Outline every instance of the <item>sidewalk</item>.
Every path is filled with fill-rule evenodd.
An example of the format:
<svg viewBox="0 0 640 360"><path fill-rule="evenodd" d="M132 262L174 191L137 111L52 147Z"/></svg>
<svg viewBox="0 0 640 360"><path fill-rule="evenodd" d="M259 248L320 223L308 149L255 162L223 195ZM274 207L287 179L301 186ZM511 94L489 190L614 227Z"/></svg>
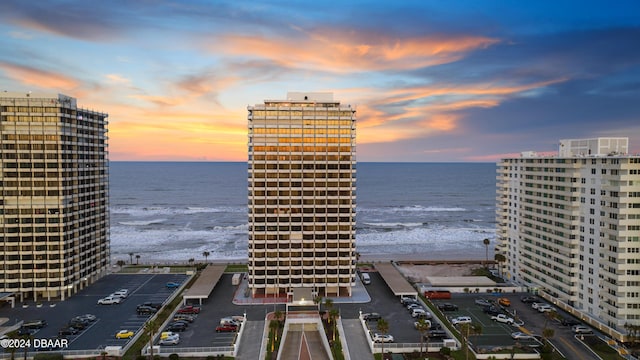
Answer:
<svg viewBox="0 0 640 360"><path fill-rule="evenodd" d="M235 291L232 303L238 305L254 305L277 304L287 304L287 297L268 297L252 298L249 291L247 279L243 278ZM328 297L325 299L331 299L334 304L349 303L367 303L371 301L371 299L365 287L362 283L359 277L356 277L356 284L352 289L352 297Z"/></svg>

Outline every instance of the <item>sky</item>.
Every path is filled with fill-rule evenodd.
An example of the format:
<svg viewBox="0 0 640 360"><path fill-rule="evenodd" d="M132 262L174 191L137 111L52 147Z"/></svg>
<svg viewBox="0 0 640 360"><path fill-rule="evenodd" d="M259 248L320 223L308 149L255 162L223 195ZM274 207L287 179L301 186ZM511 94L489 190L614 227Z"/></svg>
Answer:
<svg viewBox="0 0 640 360"><path fill-rule="evenodd" d="M247 161L247 105L261 104L266 99L285 99L288 91L333 92L334 98L357 109L357 161L422 162L492 162L530 150L548 154L557 151L560 138L630 137L630 153L640 153L640 7L635 0L597 1L420 0L416 1L171 1L167 0L51 1L4 0L0 2L0 91L61 93L77 98L80 107L109 113L109 159L131 161Z"/></svg>

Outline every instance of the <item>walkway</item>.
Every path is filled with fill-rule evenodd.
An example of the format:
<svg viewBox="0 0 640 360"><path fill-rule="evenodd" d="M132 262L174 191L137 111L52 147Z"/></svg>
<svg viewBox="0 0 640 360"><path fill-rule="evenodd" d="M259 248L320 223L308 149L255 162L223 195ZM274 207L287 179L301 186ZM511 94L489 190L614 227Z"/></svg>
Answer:
<svg viewBox="0 0 640 360"><path fill-rule="evenodd" d="M302 325L292 325L289 331L288 329L282 352L280 359L286 360L330 360L329 356L326 352L319 331L302 331Z"/></svg>
<svg viewBox="0 0 640 360"><path fill-rule="evenodd" d="M361 324L359 320L355 319L342 319L342 323L345 333L346 341L348 344L349 352L351 360L370 360L374 359L373 354L372 354Z"/></svg>
<svg viewBox="0 0 640 360"><path fill-rule="evenodd" d="M235 359L242 360L252 360L259 359L261 342L265 325L265 321L247 321L243 326L245 327L239 349Z"/></svg>

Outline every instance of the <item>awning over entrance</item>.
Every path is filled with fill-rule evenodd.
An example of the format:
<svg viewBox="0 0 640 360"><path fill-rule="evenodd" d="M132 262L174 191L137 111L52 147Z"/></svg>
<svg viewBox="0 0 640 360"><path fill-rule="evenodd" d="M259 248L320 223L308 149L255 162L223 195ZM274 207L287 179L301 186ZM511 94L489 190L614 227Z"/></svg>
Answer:
<svg viewBox="0 0 640 360"><path fill-rule="evenodd" d="M207 299L218 282L220 278L226 269L226 265L208 265L201 273L197 280L194 283L183 295L183 304L186 304L188 300L192 300L197 299L201 305L204 298Z"/></svg>
<svg viewBox="0 0 640 360"><path fill-rule="evenodd" d="M375 267L378 271L381 276L385 281L392 291L396 296L405 296L418 297L418 291L407 281L396 267L391 263L375 263Z"/></svg>

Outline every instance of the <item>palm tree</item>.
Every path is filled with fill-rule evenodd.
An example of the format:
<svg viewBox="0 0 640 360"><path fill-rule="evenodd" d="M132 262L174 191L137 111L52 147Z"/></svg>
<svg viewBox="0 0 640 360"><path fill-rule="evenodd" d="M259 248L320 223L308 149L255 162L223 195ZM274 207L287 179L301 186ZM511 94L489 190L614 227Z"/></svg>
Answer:
<svg viewBox="0 0 640 360"><path fill-rule="evenodd" d="M123 260L118 260L116 264L121 268L127 263Z"/></svg>
<svg viewBox="0 0 640 360"><path fill-rule="evenodd" d="M389 330L389 324L384 318L380 318L377 322L377 329L379 333L383 335L386 334ZM385 342L383 340L382 342L382 359L384 359L384 346Z"/></svg>
<svg viewBox="0 0 640 360"><path fill-rule="evenodd" d="M275 349L275 344L277 341L279 324L278 321L272 320L269 324L269 328L270 330L273 334L273 339L271 349L271 351L272 353Z"/></svg>
<svg viewBox="0 0 640 360"><path fill-rule="evenodd" d="M139 260L141 256L142 255L136 254L136 265L140 264L139 263Z"/></svg>
<svg viewBox="0 0 640 360"><path fill-rule="evenodd" d="M339 315L339 313L338 309L331 309L329 312L329 323L332 324L333 341L335 342L336 338L337 326L337 319Z"/></svg>
<svg viewBox="0 0 640 360"><path fill-rule="evenodd" d="M191 266L192 266L195 260L194 258L190 258L188 261L190 265Z"/></svg>
<svg viewBox="0 0 640 360"><path fill-rule="evenodd" d="M418 320L417 325L417 330L419 331L420 335L420 344L421 342L420 351L420 355L421 359L423 354L422 350L425 336L427 337L427 341L426 352L428 352L428 330L429 330L431 326L430 322L422 318Z"/></svg>
<svg viewBox="0 0 640 360"><path fill-rule="evenodd" d="M480 324L472 323L461 324L460 328L460 332L462 336L464 341L465 355L465 359L468 359L469 343L469 337L472 335L478 335L482 333L482 328Z"/></svg>
<svg viewBox="0 0 640 360"><path fill-rule="evenodd" d="M327 311L329 311L334 308L333 307L334 303L332 299L328 298L325 298L324 301L325 306Z"/></svg>
<svg viewBox="0 0 640 360"><path fill-rule="evenodd" d="M202 254L204 258L205 256L205 264L207 261L207 259L210 254L210 252L208 251L204 251Z"/></svg>
<svg viewBox="0 0 640 360"><path fill-rule="evenodd" d="M485 267L488 267L488 248L490 244L490 239L486 238L483 240L483 244L485 245L486 254L486 258Z"/></svg>
<svg viewBox="0 0 640 360"><path fill-rule="evenodd" d="M130 252L132 253L127 254L130 256L130 264L133 264L133 259L134 253Z"/></svg>
<svg viewBox="0 0 640 360"><path fill-rule="evenodd" d="M150 359L152 360L154 356L153 353L153 341L155 333L158 331L159 327L157 323L153 320L148 320L144 325L143 330L145 334L149 337L150 355Z"/></svg>
<svg viewBox="0 0 640 360"><path fill-rule="evenodd" d="M281 320L283 314L282 311L278 310L275 310L273 314L275 320L277 320L280 324Z"/></svg>

